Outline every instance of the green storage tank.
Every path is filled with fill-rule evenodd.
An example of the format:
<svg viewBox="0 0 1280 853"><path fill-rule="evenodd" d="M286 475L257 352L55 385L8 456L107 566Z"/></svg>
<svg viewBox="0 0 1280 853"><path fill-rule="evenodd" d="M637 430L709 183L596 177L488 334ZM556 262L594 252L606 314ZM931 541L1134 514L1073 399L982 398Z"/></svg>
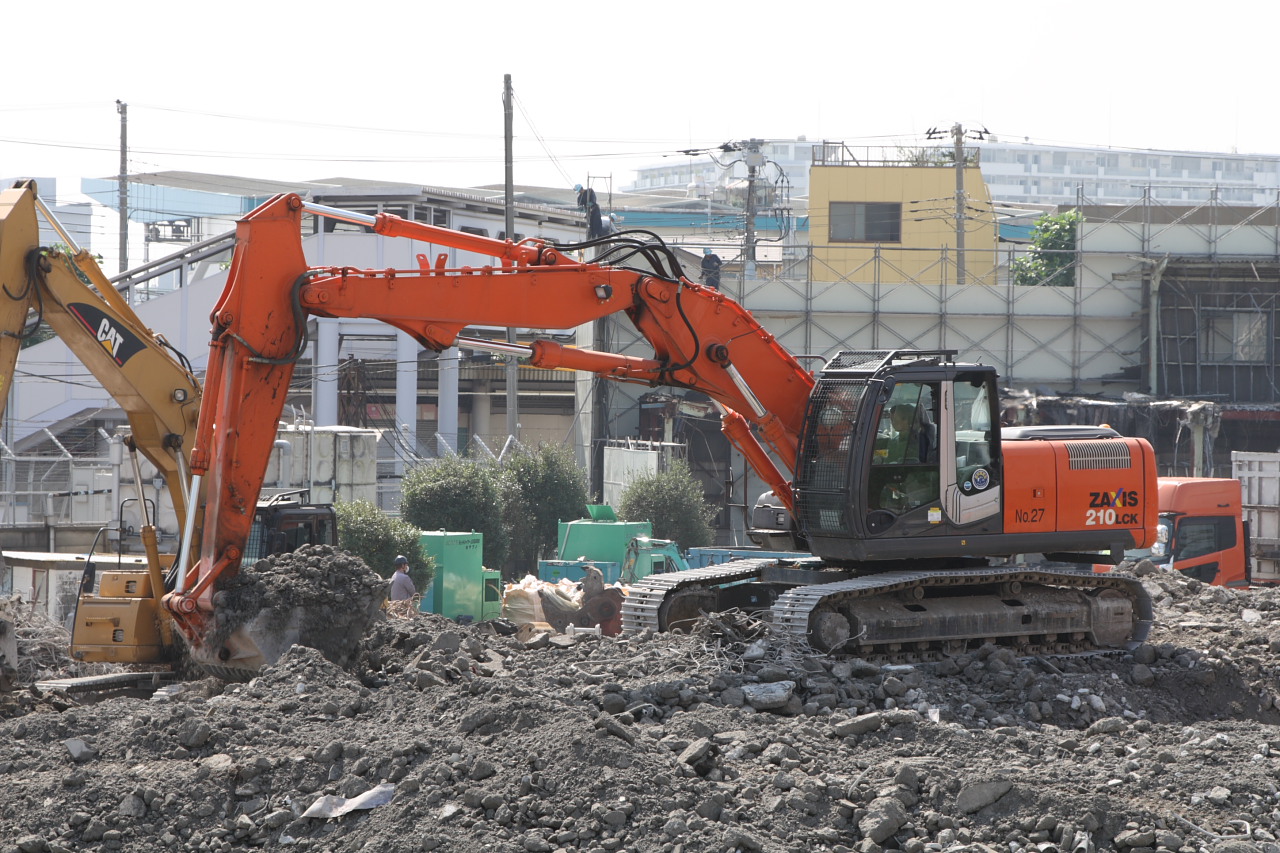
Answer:
<svg viewBox="0 0 1280 853"><path fill-rule="evenodd" d="M436 570L430 589L424 594L420 608L424 612L436 613L461 622L475 622L499 617L501 608L501 580L499 571L486 569L482 564L483 546L483 534L478 532L422 531L421 541L425 551L435 559Z"/></svg>

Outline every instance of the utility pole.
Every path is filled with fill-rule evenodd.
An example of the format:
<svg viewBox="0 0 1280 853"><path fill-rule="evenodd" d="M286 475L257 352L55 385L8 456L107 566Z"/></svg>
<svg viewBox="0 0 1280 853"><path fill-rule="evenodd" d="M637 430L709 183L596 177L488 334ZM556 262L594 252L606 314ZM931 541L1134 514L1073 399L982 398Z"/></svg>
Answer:
<svg viewBox="0 0 1280 853"><path fill-rule="evenodd" d="M744 273L746 277L754 278L756 270L756 246L757 242L755 229L756 207L756 184L760 177L760 170L766 161L762 149L763 139L749 139L744 158L748 171L747 184L747 194L745 202L745 232Z"/></svg>
<svg viewBox="0 0 1280 853"><path fill-rule="evenodd" d="M117 99L117 110L120 116L120 155L118 187L119 237L119 272L123 273L128 267L128 176L127 153L127 104Z"/></svg>
<svg viewBox="0 0 1280 853"><path fill-rule="evenodd" d="M964 129L958 121L951 129L954 146L954 163L956 192L955 203L956 207L955 218L957 261L957 283L962 285L966 283L965 251L965 209L966 205L964 183Z"/></svg>
<svg viewBox="0 0 1280 853"><path fill-rule="evenodd" d="M957 283L965 284L967 278L965 260L966 211L967 207L964 180L965 159L964 142L967 134L973 139L983 140L990 133L984 128L980 130L967 130L957 121L950 130L953 143L953 167L955 171L955 224L957 259ZM935 127L926 132L926 139L939 139L944 134Z"/></svg>
<svg viewBox="0 0 1280 853"><path fill-rule="evenodd" d="M513 141L513 100L511 74L505 74L503 96L504 116L505 172L505 231L507 240L514 241L514 220ZM519 415L518 406L518 364L515 354L508 354L506 366L506 419L508 436L518 438ZM508 327L506 334L507 343L517 343L517 333L515 327Z"/></svg>

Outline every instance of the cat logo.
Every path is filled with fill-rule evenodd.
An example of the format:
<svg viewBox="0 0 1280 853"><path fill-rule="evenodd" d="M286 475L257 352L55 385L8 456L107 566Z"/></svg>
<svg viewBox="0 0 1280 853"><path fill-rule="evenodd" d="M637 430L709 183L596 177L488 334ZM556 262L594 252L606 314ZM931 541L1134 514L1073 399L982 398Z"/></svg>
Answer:
<svg viewBox="0 0 1280 853"><path fill-rule="evenodd" d="M123 344L123 336L113 327L108 319L104 317L101 321L97 333L98 342L99 341L114 359L117 353Z"/></svg>
<svg viewBox="0 0 1280 853"><path fill-rule="evenodd" d="M136 335L116 324L111 317L95 305L83 303L72 303L67 306L68 311L80 321L88 332L93 335L107 353L117 365L123 367L130 358L145 348L145 344Z"/></svg>

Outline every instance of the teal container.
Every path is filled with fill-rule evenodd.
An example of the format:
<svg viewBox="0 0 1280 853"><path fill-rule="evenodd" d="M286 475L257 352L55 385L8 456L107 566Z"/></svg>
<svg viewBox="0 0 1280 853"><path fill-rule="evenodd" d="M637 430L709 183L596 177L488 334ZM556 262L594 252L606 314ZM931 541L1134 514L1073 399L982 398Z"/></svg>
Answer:
<svg viewBox="0 0 1280 853"><path fill-rule="evenodd" d="M541 560L538 564L538 576L540 580L552 583L556 583L563 579L579 582L584 578L586 566L593 565L601 571L606 585L613 584L619 581L621 570L621 564L616 562L588 560Z"/></svg>
<svg viewBox="0 0 1280 853"><path fill-rule="evenodd" d="M424 594L420 610L439 614L461 622L473 622L498 617L501 606L501 588L500 573L496 570L488 570L482 565L483 535L477 532L432 532L422 531L421 538L423 549L435 559L436 569L430 589Z"/></svg>
<svg viewBox="0 0 1280 853"><path fill-rule="evenodd" d="M584 519L559 523L558 558L568 561L611 562L620 565L625 559L627 543L637 536L652 537L652 524L646 521L638 522L599 521Z"/></svg>
<svg viewBox="0 0 1280 853"><path fill-rule="evenodd" d="M804 552L770 551L748 547L738 548L697 547L688 549L687 560L690 568L700 568L741 559L758 559L762 558L788 560L807 558L812 556Z"/></svg>

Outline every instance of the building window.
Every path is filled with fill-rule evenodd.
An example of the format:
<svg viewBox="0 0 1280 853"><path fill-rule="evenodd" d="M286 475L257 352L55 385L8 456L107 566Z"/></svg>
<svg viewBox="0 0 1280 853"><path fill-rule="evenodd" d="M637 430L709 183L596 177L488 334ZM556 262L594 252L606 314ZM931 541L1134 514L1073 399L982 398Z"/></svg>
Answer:
<svg viewBox="0 0 1280 853"><path fill-rule="evenodd" d="M901 242L901 203L878 203L832 202L830 206L830 242Z"/></svg>
<svg viewBox="0 0 1280 853"><path fill-rule="evenodd" d="M1262 363L1268 358L1267 318L1263 311L1217 313L1207 319L1204 329L1204 354L1207 361L1216 363L1233 362Z"/></svg>

